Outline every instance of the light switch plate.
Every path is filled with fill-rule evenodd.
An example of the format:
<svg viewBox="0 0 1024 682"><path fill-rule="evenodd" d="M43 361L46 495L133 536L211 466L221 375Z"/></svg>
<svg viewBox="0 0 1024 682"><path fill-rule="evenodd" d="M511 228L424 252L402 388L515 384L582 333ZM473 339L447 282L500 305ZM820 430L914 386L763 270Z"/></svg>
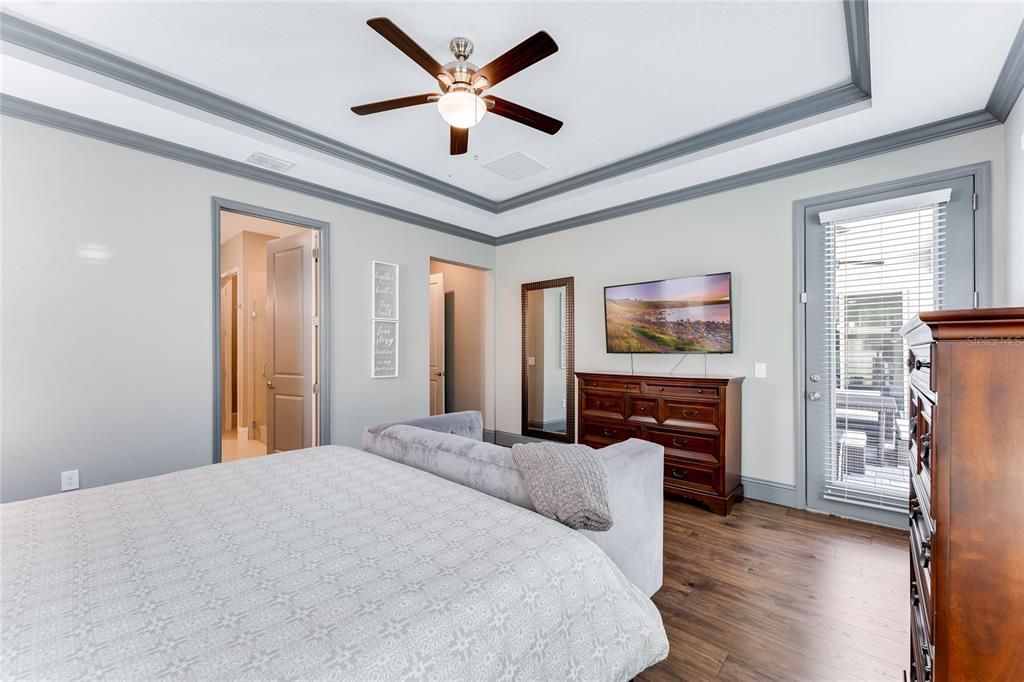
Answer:
<svg viewBox="0 0 1024 682"><path fill-rule="evenodd" d="M61 472L61 492L79 489L79 470L71 470L67 471Z"/></svg>
<svg viewBox="0 0 1024 682"><path fill-rule="evenodd" d="M755 363L754 374L755 378L766 378L767 374L767 367L766 363L762 362Z"/></svg>

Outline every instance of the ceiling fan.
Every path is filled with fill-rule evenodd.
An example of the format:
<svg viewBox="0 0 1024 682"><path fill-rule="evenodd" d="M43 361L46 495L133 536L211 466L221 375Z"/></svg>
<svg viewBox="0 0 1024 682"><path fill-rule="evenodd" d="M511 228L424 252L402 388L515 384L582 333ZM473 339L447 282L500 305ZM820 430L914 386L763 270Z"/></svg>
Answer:
<svg viewBox="0 0 1024 682"><path fill-rule="evenodd" d="M389 19L380 17L368 20L367 24L414 61L436 80L442 92L409 96L352 107L354 114L364 115L435 102L442 117L450 125L450 155L466 154L468 147L468 129L480 122L485 113L489 112L552 135L563 126L561 121L514 103L490 95L482 96L483 91L553 54L559 49L547 32L540 31L481 68L467 61L473 51L473 43L465 37L453 38L449 45L455 60L443 66L439 63Z"/></svg>

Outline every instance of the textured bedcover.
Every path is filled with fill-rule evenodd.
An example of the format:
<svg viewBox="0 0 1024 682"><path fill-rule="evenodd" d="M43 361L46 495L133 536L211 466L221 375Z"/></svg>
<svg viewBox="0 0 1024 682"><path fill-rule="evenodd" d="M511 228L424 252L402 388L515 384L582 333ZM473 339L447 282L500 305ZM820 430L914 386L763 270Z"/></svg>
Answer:
<svg viewBox="0 0 1024 682"><path fill-rule="evenodd" d="M669 647L659 612L587 538L539 515L421 471L351 448L327 446L3 505L0 514L0 679L252 679L625 680L666 656Z"/></svg>

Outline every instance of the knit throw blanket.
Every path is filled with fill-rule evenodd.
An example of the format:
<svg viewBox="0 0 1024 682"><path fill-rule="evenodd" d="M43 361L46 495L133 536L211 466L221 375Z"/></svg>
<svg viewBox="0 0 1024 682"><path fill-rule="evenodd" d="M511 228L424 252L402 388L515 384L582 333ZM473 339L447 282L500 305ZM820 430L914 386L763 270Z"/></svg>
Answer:
<svg viewBox="0 0 1024 682"><path fill-rule="evenodd" d="M538 513L558 521L571 528L598 531L608 530L613 525L608 500L607 475L602 461L595 451L587 446L539 442L513 445L512 456L523 478L532 502Z"/></svg>

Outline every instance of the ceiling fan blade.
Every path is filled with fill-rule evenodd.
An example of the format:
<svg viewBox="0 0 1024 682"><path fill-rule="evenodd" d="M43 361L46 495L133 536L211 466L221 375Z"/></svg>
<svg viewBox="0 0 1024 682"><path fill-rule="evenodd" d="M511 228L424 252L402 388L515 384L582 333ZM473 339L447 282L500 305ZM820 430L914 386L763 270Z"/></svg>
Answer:
<svg viewBox="0 0 1024 682"><path fill-rule="evenodd" d="M418 105L429 103L437 100L440 96L435 93L430 93L399 98L375 102L352 107L351 110L358 115L365 115Z"/></svg>
<svg viewBox="0 0 1024 682"><path fill-rule="evenodd" d="M489 112L552 135L558 132L562 126L563 122L541 113L532 110L517 104L493 96L489 96L484 99L493 104Z"/></svg>
<svg viewBox="0 0 1024 682"><path fill-rule="evenodd" d="M469 128L457 128L452 126L450 129L450 155L458 155L465 154L468 150L468 140Z"/></svg>
<svg viewBox="0 0 1024 682"><path fill-rule="evenodd" d="M539 31L481 68L474 74L474 78L483 77L487 79L488 88L540 61L558 51L558 46L545 31Z"/></svg>
<svg viewBox="0 0 1024 682"><path fill-rule="evenodd" d="M367 24L387 40L418 64L433 77L437 79L440 75L448 73L445 68L432 57L421 47L390 20L384 17L368 19Z"/></svg>

